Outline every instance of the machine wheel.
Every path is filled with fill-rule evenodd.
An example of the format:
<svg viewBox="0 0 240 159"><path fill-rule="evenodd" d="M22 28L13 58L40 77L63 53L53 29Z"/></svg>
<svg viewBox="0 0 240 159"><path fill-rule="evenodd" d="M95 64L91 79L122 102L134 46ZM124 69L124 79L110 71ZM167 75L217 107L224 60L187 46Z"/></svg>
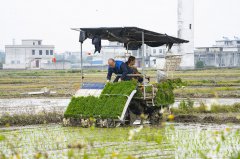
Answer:
<svg viewBox="0 0 240 159"><path fill-rule="evenodd" d="M108 128L112 128L115 127L115 121L112 119L107 119L107 126Z"/></svg>
<svg viewBox="0 0 240 159"><path fill-rule="evenodd" d="M161 119L162 119L162 116L160 112L160 109L157 109L153 110L153 111L150 115L150 120L151 124L156 125L158 125L159 124Z"/></svg>
<svg viewBox="0 0 240 159"><path fill-rule="evenodd" d="M126 119L125 117L126 121L125 120L124 125L133 125L134 121L137 119L138 115L134 114L129 108L127 111Z"/></svg>

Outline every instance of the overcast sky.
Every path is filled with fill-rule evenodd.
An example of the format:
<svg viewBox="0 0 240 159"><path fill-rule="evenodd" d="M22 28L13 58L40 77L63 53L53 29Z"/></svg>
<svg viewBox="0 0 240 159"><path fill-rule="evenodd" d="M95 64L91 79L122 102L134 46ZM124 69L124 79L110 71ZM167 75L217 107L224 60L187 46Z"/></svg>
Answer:
<svg viewBox="0 0 240 159"><path fill-rule="evenodd" d="M129 26L135 26L170 35L177 36L177 0L0 0L0 50L4 50L4 46L8 44L12 44L12 39L15 39L16 44L20 44L22 39L42 39L44 44L54 44L56 52L73 51L79 51L78 33L69 29L71 28L78 27ZM235 36L240 36L240 22L239 18L240 14L240 0L195 0L195 47L200 46L210 46L214 43L216 39L221 39L223 35L232 38ZM84 50L90 50L92 47L89 42L84 46Z"/></svg>

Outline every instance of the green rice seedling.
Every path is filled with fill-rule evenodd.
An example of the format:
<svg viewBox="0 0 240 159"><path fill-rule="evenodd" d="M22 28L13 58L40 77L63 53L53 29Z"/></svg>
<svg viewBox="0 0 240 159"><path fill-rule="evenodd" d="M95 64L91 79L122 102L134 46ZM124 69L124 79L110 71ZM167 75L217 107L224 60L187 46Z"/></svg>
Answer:
<svg viewBox="0 0 240 159"><path fill-rule="evenodd" d="M123 81L125 82L113 83L108 83L103 90L100 96L101 97L95 97L91 96L85 97L73 97L65 113L64 114L65 117L82 118L87 118L91 117L100 118L118 118L118 116L120 116L128 96L132 91L136 89L137 85L137 83L133 81Z"/></svg>
<svg viewBox="0 0 240 159"><path fill-rule="evenodd" d="M169 105L174 103L174 98L175 100L173 90L178 87L183 87L181 86L186 85L180 80L182 79L169 79L164 81L163 81L158 84L157 83L157 88L158 90L156 94L155 101L156 105L160 106Z"/></svg>
<svg viewBox="0 0 240 159"><path fill-rule="evenodd" d="M117 83L108 83L103 90L100 97L94 97L90 96L86 97L73 97L65 113L64 112L64 117L69 118L87 118L91 117L98 118L118 118L121 114L128 96L129 96L131 92L137 88L137 81L124 81ZM174 98L173 89L183 84L181 79L175 79L171 80L167 80L160 83L156 85L158 90L156 94L155 102L158 106L167 105L174 103ZM138 92L142 92L139 89ZM137 93L138 95L143 93Z"/></svg>

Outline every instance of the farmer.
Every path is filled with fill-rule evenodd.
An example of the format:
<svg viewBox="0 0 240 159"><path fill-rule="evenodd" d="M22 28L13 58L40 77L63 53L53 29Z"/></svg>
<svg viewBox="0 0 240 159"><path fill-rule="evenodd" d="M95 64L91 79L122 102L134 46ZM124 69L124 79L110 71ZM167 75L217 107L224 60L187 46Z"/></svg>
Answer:
<svg viewBox="0 0 240 159"><path fill-rule="evenodd" d="M108 61L109 68L108 66L107 82L109 82L111 79L112 73L119 74L121 74L121 76L117 76L113 82L118 82L118 81L120 77L122 81L125 81L130 80L130 77L127 76L128 72L127 66L126 63L125 63L121 61L117 61L117 60L115 61L114 59L110 58Z"/></svg>
<svg viewBox="0 0 240 159"><path fill-rule="evenodd" d="M130 56L128 59L128 61L126 63L128 70L129 74L141 74L134 65L135 65L135 57L134 56ZM136 76L131 78L135 79L139 80L137 81L141 83L143 82L143 78L140 76Z"/></svg>

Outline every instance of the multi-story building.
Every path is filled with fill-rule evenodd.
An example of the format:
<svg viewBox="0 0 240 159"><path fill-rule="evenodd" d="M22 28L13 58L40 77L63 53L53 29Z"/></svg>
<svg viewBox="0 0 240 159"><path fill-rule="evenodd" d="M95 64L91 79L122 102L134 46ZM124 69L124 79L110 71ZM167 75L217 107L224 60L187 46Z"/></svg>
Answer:
<svg viewBox="0 0 240 159"><path fill-rule="evenodd" d="M166 51L164 47L150 47L146 45L145 46L144 58L145 60L145 67L155 67L156 63L156 59L162 57L164 57ZM141 67L142 65L142 48L141 48L137 50L134 50L132 54L136 57L137 61L136 60L136 65L137 67Z"/></svg>
<svg viewBox="0 0 240 159"><path fill-rule="evenodd" d="M28 39L26 40L22 40L22 44L20 45L6 45L5 48L5 54L6 52L5 60L5 64L3 64L3 69L54 69L54 63L53 65L52 60L54 57L54 45L42 45L42 40L32 39Z"/></svg>
<svg viewBox="0 0 240 159"><path fill-rule="evenodd" d="M197 64L199 62L203 62L204 66L211 67L240 67L240 39L236 37L234 37L234 40L230 40L229 38L223 37L223 39L222 40L218 40L217 39L216 44L211 47L197 47L194 53L195 59L195 64Z"/></svg>

